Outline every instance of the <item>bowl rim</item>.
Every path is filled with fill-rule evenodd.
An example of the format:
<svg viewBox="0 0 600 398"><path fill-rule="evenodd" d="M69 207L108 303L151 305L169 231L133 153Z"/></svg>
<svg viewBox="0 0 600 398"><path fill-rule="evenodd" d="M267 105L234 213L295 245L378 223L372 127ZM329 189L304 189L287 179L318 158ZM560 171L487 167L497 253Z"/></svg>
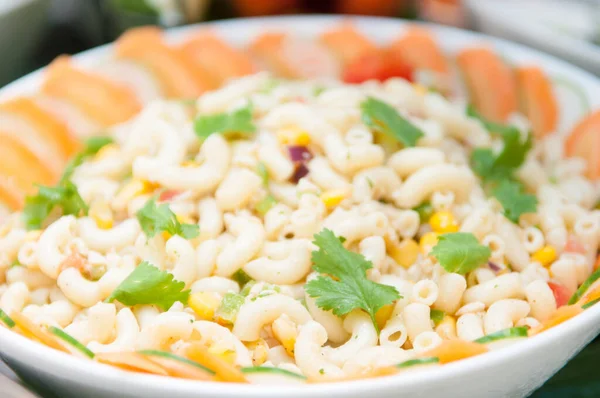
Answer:
<svg viewBox="0 0 600 398"><path fill-rule="evenodd" d="M141 374L130 377L132 373L66 354L30 340L8 329L0 327L0 343L9 345L22 354L16 360L36 369L60 369L62 374L73 374L77 376L63 378L71 383L77 378L99 388L114 384L123 389L170 391L182 394L197 394L200 384L204 393L222 397L238 396L243 397L281 397L284 392L287 397L321 396L330 395L339 396L351 388L354 394L371 393L380 389L414 387L421 383L438 382L451 379L485 367L489 368L523 356L530 355L541 347L559 344L561 339L581 328L589 328L600 321L600 305L591 308L561 324L536 336L504 348L427 370L402 372L392 376L341 382L298 385L255 385L212 382L201 382L190 380ZM435 24L410 21L395 18L318 15L305 16L286 16L247 18L202 23L166 30L167 38L181 37L201 27L234 28L250 24L269 27L324 24L328 26L337 22L350 20L357 24L374 25L377 31L380 24L394 25L397 33L410 24L419 24L433 30L436 35L448 35L470 43L483 41L508 52L528 53L536 63L548 62L586 82L586 92L591 93L595 88L600 93L600 79L590 73L568 63L529 47L483 34ZM0 101L38 88L44 68L40 68L0 89ZM83 52L73 57L77 62L95 64L107 53L113 44L109 43ZM600 94L589 98L597 107L600 102Z"/></svg>

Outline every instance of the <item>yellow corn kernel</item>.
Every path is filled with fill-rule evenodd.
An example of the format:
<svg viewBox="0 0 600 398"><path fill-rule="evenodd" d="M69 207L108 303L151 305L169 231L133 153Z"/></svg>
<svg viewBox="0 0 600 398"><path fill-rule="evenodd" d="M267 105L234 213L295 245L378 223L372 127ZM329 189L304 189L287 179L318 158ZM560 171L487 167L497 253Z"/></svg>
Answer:
<svg viewBox="0 0 600 398"><path fill-rule="evenodd" d="M441 322L436 326L435 331L444 339L448 339L448 340L457 338L456 329L456 318L449 315L445 315Z"/></svg>
<svg viewBox="0 0 600 398"><path fill-rule="evenodd" d="M296 126L292 126L278 130L276 134L279 142L283 145L298 145L305 146L311 143L311 138L309 134L304 130Z"/></svg>
<svg viewBox="0 0 600 398"><path fill-rule="evenodd" d="M422 236L419 243L421 251L423 254L427 255L432 248L437 244L438 238L438 234L435 232L428 232Z"/></svg>
<svg viewBox="0 0 600 398"><path fill-rule="evenodd" d="M113 202L113 208L119 209L121 208L125 208L130 201L137 196L154 191L157 186L147 181L137 179L133 179L124 186L117 194Z"/></svg>
<svg viewBox="0 0 600 398"><path fill-rule="evenodd" d="M532 260L539 262L543 266L548 266L556 260L557 254L555 248L549 245L546 245L540 249L532 255Z"/></svg>
<svg viewBox="0 0 600 398"><path fill-rule="evenodd" d="M414 83L413 86L415 92L420 95L424 95L427 94L428 90L426 87L420 84L416 83Z"/></svg>
<svg viewBox="0 0 600 398"><path fill-rule="evenodd" d="M294 143L296 145L302 146L306 146L310 144L311 142L311 138L307 131L301 131L295 136Z"/></svg>
<svg viewBox="0 0 600 398"><path fill-rule="evenodd" d="M252 356L251 358L254 366L259 366L266 362L268 354L269 347L265 340L262 338L254 342L246 343L247 348L252 351Z"/></svg>
<svg viewBox="0 0 600 398"><path fill-rule="evenodd" d="M447 211L438 211L433 214L430 218L429 222L434 232L440 233L449 233L458 231L458 226L454 218L453 214Z"/></svg>
<svg viewBox="0 0 600 398"><path fill-rule="evenodd" d="M104 159L112 155L117 153L119 148L118 145L114 144L108 144L102 147L96 154L94 158L96 161Z"/></svg>
<svg viewBox="0 0 600 398"><path fill-rule="evenodd" d="M341 201L345 199L346 195L344 191L338 190L330 190L321 194L320 198L327 208L332 208L338 205Z"/></svg>
<svg viewBox="0 0 600 398"><path fill-rule="evenodd" d="M272 325L272 330L274 338L278 340L282 345L285 349L288 355L294 358L294 348L297 336L297 329L295 324L286 316L281 316L274 321Z"/></svg>
<svg viewBox="0 0 600 398"><path fill-rule="evenodd" d="M197 292L190 295L188 300L188 304L191 309L195 312L197 316L204 320L208 320L212 321L216 310L220 304L220 298L216 293L212 292Z"/></svg>
<svg viewBox="0 0 600 398"><path fill-rule="evenodd" d="M393 312L394 308L394 304L389 304L382 307L377 311L375 315L375 319L377 323L380 330L384 328L385 325L391 316Z"/></svg>
<svg viewBox="0 0 600 398"><path fill-rule="evenodd" d="M89 216L94 219L98 227L102 229L109 229L113 227L113 215L111 210L107 203L103 201L95 201L90 207L89 212Z"/></svg>
<svg viewBox="0 0 600 398"><path fill-rule="evenodd" d="M414 264L417 259L419 252L419 246L415 240L411 239L406 239L398 243L394 243L388 246L388 251L391 257L400 265L405 268L407 268Z"/></svg>
<svg viewBox="0 0 600 398"><path fill-rule="evenodd" d="M180 223L184 224L193 224L195 223L193 219L188 215L176 214L176 218Z"/></svg>
<svg viewBox="0 0 600 398"><path fill-rule="evenodd" d="M221 344L217 343L208 348L208 352L219 357L229 364L234 364L236 359L236 351Z"/></svg>

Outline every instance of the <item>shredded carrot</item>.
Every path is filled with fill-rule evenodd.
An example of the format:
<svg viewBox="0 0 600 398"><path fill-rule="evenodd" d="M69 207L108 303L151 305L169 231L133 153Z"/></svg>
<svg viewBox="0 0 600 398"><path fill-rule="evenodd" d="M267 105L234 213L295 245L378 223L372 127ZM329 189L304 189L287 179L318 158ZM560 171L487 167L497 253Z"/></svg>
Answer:
<svg viewBox="0 0 600 398"><path fill-rule="evenodd" d="M456 339L452 340L445 340L438 346L419 355L421 357L438 357L441 364L447 363L463 359L482 354L488 351L488 349L485 345L467 341Z"/></svg>
<svg viewBox="0 0 600 398"><path fill-rule="evenodd" d="M193 366L171 359L155 356L146 356L147 359L155 363L167 371L170 376L175 377L188 379L209 381L215 378L209 373Z"/></svg>
<svg viewBox="0 0 600 398"><path fill-rule="evenodd" d="M14 311L10 315L15 324L23 333L27 337L31 338L32 337L47 346L63 352L70 353L61 340L60 340L41 326L37 325L24 315L19 312Z"/></svg>
<svg viewBox="0 0 600 398"><path fill-rule="evenodd" d="M583 295L577 302L575 305L578 306L582 306L586 304L599 298L600 298L600 280L598 280L590 286L586 292Z"/></svg>
<svg viewBox="0 0 600 398"><path fill-rule="evenodd" d="M188 358L214 371L219 379L226 382L248 383L248 381L242 372L237 367L210 353L206 347L200 343L193 343L187 348L186 353Z"/></svg>
<svg viewBox="0 0 600 398"><path fill-rule="evenodd" d="M594 267L594 271L599 269L600 267L600 255L599 255L596 260Z"/></svg>
<svg viewBox="0 0 600 398"><path fill-rule="evenodd" d="M548 319L542 323L538 326L529 330L529 336L533 336L551 328L562 323L575 316L582 312L584 310L578 305L571 305L558 308L556 312Z"/></svg>
<svg viewBox="0 0 600 398"><path fill-rule="evenodd" d="M169 375L168 371L158 364L148 359L144 356L138 353L132 352L114 352L112 353L99 353L95 355L95 360L99 362L121 368L126 370L167 376Z"/></svg>

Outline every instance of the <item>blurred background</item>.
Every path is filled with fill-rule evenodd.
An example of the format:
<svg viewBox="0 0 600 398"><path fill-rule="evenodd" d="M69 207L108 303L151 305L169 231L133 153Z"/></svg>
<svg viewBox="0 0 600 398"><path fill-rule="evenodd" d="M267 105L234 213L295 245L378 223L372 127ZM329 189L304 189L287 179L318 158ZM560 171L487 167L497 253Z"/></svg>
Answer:
<svg viewBox="0 0 600 398"><path fill-rule="evenodd" d="M252 16L314 13L356 14L418 19L472 29L518 41L557 55L596 73L600 73L600 47L595 44L600 36L600 0L329 0L0 0L0 50L3 59L0 65L0 86L50 62L56 56L63 53L73 54L114 40L126 29L134 26L154 24L170 27L210 20Z"/></svg>
<svg viewBox="0 0 600 398"><path fill-rule="evenodd" d="M600 0L309 0L0 0L0 87L35 69L46 65L59 54L73 54L114 40L127 29L136 26L152 24L170 27L205 21L253 16L315 13L384 16L429 21L474 30L520 42L553 54L600 75ZM536 397L600 397L600 380L596 368L600 354L600 344L597 340L576 357L572 362L532 396ZM35 386L35 380L27 380L29 386L38 391L42 398L52 396L41 386ZM0 360L0 373L9 373ZM2 380L0 375L0 396L3 396Z"/></svg>

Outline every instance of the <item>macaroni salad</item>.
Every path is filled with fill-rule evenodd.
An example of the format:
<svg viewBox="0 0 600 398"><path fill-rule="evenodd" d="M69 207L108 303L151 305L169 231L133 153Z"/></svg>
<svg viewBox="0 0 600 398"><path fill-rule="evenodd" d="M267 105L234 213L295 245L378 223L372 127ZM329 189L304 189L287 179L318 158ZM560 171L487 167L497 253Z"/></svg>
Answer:
<svg viewBox="0 0 600 398"><path fill-rule="evenodd" d="M132 120L111 128L108 135L88 140L84 150L71 161L57 186L39 188L37 195L28 197L23 212L13 215L0 231L0 324L55 349L131 371L202 380L262 383L297 383L344 380L393 374L417 366L437 366L517 343L576 315L600 298L594 267L600 234L600 212L596 210L597 186L584 176L585 161L562 156L563 137L556 133L534 140L524 117L515 113L505 125L488 121L467 105L401 79L352 85L327 81L285 81L262 73L238 79L193 101L154 101Z"/></svg>

